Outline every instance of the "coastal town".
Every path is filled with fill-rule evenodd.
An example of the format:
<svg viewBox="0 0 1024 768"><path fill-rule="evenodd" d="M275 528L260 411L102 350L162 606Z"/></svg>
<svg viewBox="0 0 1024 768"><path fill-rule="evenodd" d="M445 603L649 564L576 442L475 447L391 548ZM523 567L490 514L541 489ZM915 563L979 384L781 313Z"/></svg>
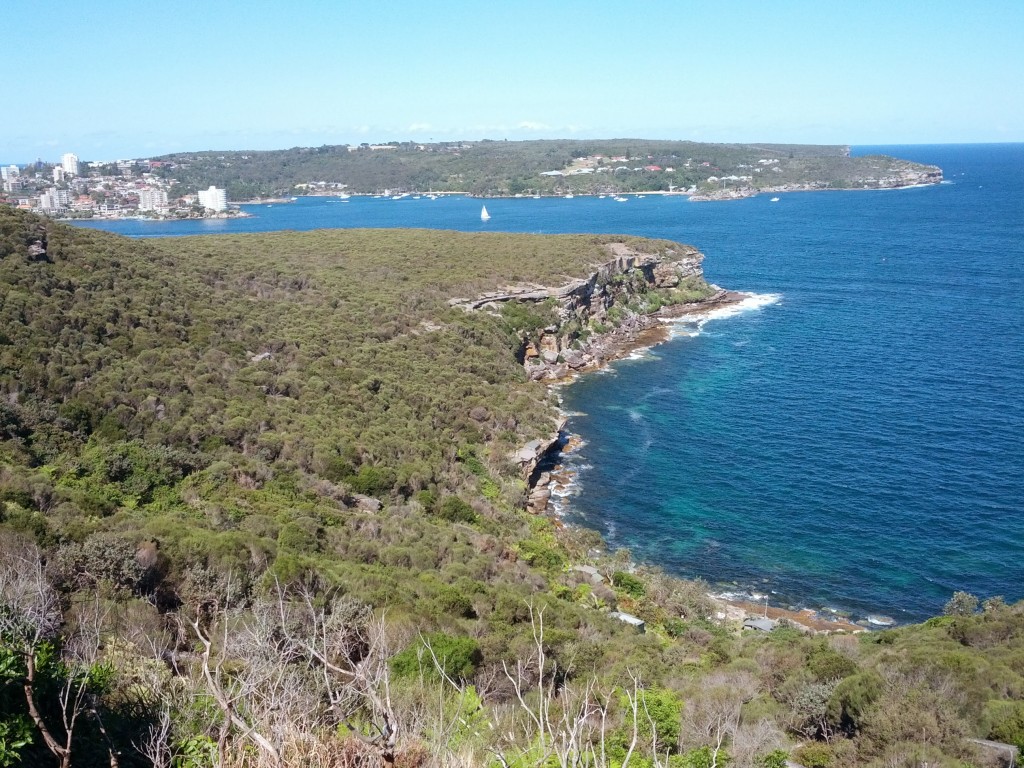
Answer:
<svg viewBox="0 0 1024 768"><path fill-rule="evenodd" d="M176 180L158 173L164 163L148 160L127 160L84 162L71 152L62 155L58 163L38 161L22 166L12 164L0 167L1 184L0 203L58 218L79 219L112 219L135 218L170 219L225 218L243 217L248 215L228 203L226 190L214 186L194 191L186 189Z"/></svg>
<svg viewBox="0 0 1024 768"><path fill-rule="evenodd" d="M552 156L545 145L494 142L422 144L407 143L348 145L267 152L212 152L182 153L155 158L85 162L69 151L56 160L1 166L0 203L62 219L194 219L247 217L240 205L246 202L289 203L297 195L349 197L355 195L400 198L412 195L460 194L481 197L604 196L625 203L628 195L680 195L695 201L731 200L763 194L833 189L888 189L942 182L941 169L882 156L850 157L847 147L820 147L701 145L677 143L598 141L568 144Z"/></svg>

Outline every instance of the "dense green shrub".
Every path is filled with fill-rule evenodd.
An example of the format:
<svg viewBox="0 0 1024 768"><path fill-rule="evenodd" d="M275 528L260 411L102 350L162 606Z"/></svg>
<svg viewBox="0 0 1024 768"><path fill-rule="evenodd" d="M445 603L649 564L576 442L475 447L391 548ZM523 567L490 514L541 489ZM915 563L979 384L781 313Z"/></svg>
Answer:
<svg viewBox="0 0 1024 768"><path fill-rule="evenodd" d="M834 761L834 755L828 744L817 742L800 745L793 753L793 760L806 768L830 768Z"/></svg>
<svg viewBox="0 0 1024 768"><path fill-rule="evenodd" d="M482 659L479 645L476 640L463 636L453 636L440 632L433 632L416 639L410 646L393 657L391 661L391 669L397 679L417 679L421 676L428 679L440 680L441 676L438 671L438 667L449 677L456 680L465 680L471 678Z"/></svg>
<svg viewBox="0 0 1024 768"><path fill-rule="evenodd" d="M646 588L644 583L641 579L630 573L623 571L615 571L612 576L612 584L623 592L635 598L641 598L645 596L646 592Z"/></svg>
<svg viewBox="0 0 1024 768"><path fill-rule="evenodd" d="M452 522L460 522L471 523L476 522L478 518L477 514L469 504L456 496L448 496L441 503L437 510L436 514L443 519Z"/></svg>
<svg viewBox="0 0 1024 768"><path fill-rule="evenodd" d="M857 672L857 664L851 659L836 652L825 646L818 646L810 653L808 659L808 667L818 680L822 682L828 682L843 679Z"/></svg>
<svg viewBox="0 0 1024 768"><path fill-rule="evenodd" d="M356 474L347 477L346 481L352 489L358 493L371 496L384 496L391 492L397 479L395 471L387 468L363 465Z"/></svg>
<svg viewBox="0 0 1024 768"><path fill-rule="evenodd" d="M987 738L1017 746L1020 750L1024 751L1024 702L1018 701L990 701L986 705L983 715L984 722L988 723Z"/></svg>

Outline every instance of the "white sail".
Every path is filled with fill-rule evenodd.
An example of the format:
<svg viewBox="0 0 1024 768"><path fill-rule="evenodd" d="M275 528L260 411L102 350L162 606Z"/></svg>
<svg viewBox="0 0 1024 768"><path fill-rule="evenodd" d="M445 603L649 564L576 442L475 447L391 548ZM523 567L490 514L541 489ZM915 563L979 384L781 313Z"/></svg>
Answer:
<svg viewBox="0 0 1024 768"><path fill-rule="evenodd" d="M482 208L480 216L481 216L481 220L485 222L489 220L491 217L487 210L485 204Z"/></svg>

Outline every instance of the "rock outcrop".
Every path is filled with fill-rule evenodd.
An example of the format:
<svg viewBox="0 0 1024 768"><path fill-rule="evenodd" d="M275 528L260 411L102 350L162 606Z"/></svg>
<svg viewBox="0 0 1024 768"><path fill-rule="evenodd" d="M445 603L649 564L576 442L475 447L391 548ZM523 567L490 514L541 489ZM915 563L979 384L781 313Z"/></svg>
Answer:
<svg viewBox="0 0 1024 768"><path fill-rule="evenodd" d="M523 338L519 357L533 380L555 380L564 378L573 372L600 366L610 359L623 340L657 324L652 312L638 307L627 309L627 305L643 304L649 291L660 289L671 290L683 285L709 295L719 290L704 283L701 265L704 256L694 247L677 244L671 249L655 254L639 252L625 243L612 243L607 246L611 258L586 277L555 287L533 285L509 287L471 299L451 299L450 304L467 310L498 311L501 305L510 301L541 303L554 300L558 321L535 336ZM617 305L619 309L613 318L609 312Z"/></svg>
<svg viewBox="0 0 1024 768"><path fill-rule="evenodd" d="M936 166L928 166L899 161L895 161L884 168L879 168L877 173L855 176L842 180L842 183L819 180L755 186L751 184L705 188L689 197L690 202L716 201L741 199L767 193L780 193L804 191L894 189L942 183L943 179L943 171Z"/></svg>
<svg viewBox="0 0 1024 768"><path fill-rule="evenodd" d="M469 311L499 312L507 301L553 305L553 323L537 332L523 334L518 355L531 379L553 381L564 379L576 372L599 367L621 355L647 331L664 328L659 319L662 307L683 299L700 302L701 307L730 299L726 292L704 281L701 265L704 255L691 246L676 244L658 253L640 252L626 243L607 244L609 259L585 277L554 287L535 285L511 286L470 299L459 298L450 300L450 305ZM530 441L511 456L531 490L529 507L537 512L546 509L550 495L546 482L537 482L543 473L538 469L546 457L557 451L563 438L563 418L547 436Z"/></svg>

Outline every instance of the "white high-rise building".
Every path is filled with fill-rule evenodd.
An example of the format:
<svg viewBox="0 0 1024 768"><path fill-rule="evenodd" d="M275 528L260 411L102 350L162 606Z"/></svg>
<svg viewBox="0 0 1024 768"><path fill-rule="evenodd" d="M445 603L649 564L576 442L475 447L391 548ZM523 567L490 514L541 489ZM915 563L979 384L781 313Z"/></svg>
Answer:
<svg viewBox="0 0 1024 768"><path fill-rule="evenodd" d="M58 165L53 167L53 181L58 183L63 181L65 177L65 172L62 166Z"/></svg>
<svg viewBox="0 0 1024 768"><path fill-rule="evenodd" d="M45 211L58 211L66 208L69 204L70 200L68 191L55 188L51 188L39 196L39 208Z"/></svg>
<svg viewBox="0 0 1024 768"><path fill-rule="evenodd" d="M201 190L197 193L199 203L206 208L218 212L226 210L227 206L226 195L226 191L211 185L207 190Z"/></svg>
<svg viewBox="0 0 1024 768"><path fill-rule="evenodd" d="M66 153L61 156L61 165L66 175L77 176L79 172L79 160L78 156L72 153Z"/></svg>
<svg viewBox="0 0 1024 768"><path fill-rule="evenodd" d="M2 187L4 192L12 192L18 189L22 186L20 176L20 169L15 165L10 165L0 168L0 177L2 177Z"/></svg>
<svg viewBox="0 0 1024 768"><path fill-rule="evenodd" d="M145 211L158 210L167 208L168 199L167 194L164 190L156 189L144 189L139 191L139 198L138 211Z"/></svg>

